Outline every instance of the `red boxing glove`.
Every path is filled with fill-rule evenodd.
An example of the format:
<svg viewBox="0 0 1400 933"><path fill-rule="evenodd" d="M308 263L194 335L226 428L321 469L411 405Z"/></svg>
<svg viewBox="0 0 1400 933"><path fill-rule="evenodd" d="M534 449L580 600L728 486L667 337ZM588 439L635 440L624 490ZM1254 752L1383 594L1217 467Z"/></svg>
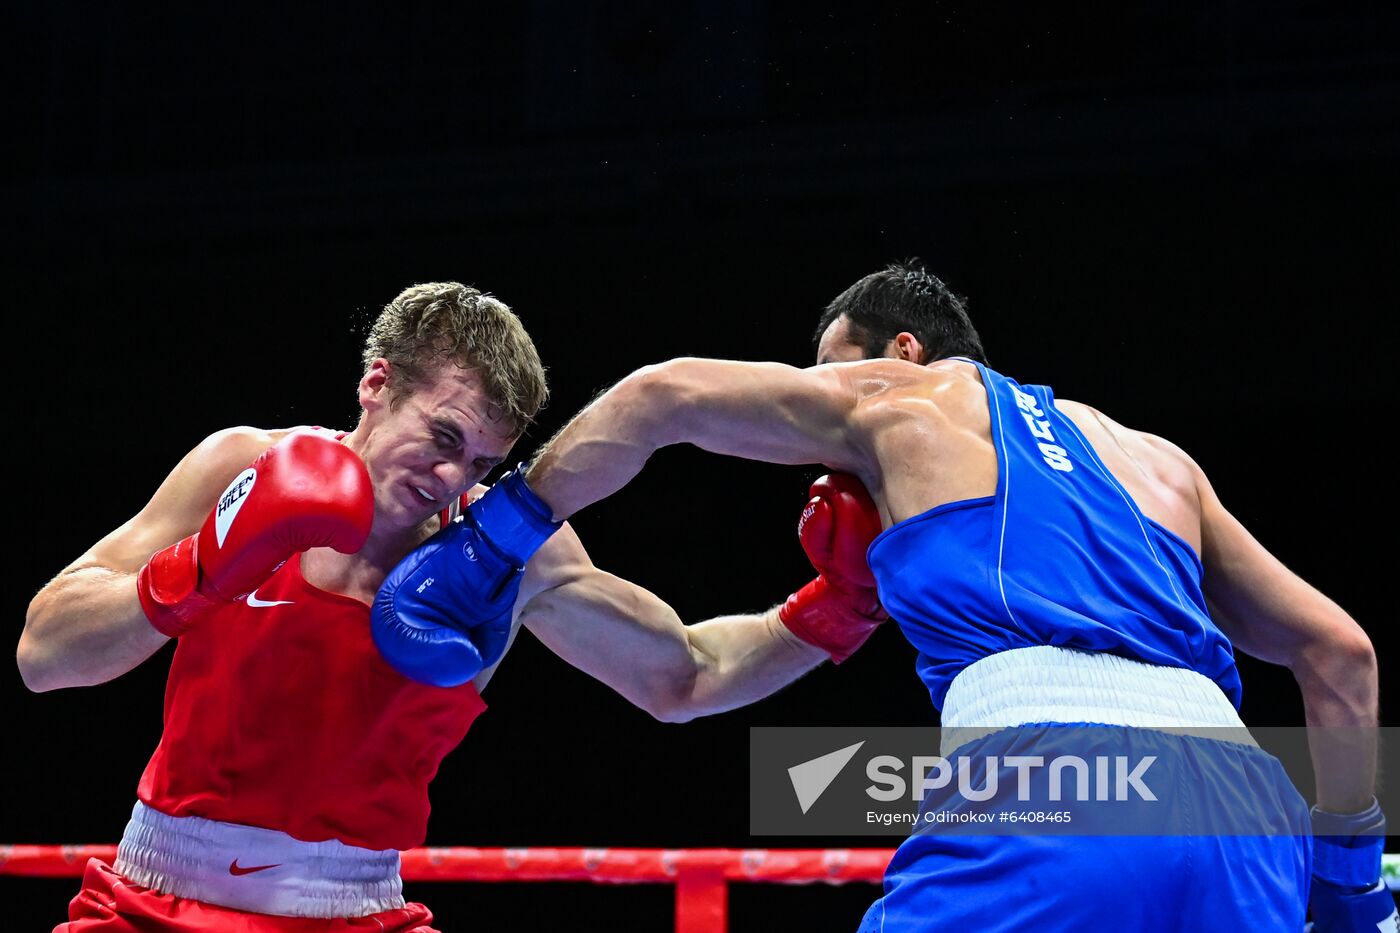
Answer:
<svg viewBox="0 0 1400 933"><path fill-rule="evenodd" d="M293 554L315 547L331 547L346 554L359 550L368 537L374 518L373 488L365 466L355 453L324 433L296 432L265 451L225 489L199 532L156 553L138 573L138 592L145 614L157 630L173 638L187 629L210 600L233 600L257 589Z"/></svg>
<svg viewBox="0 0 1400 933"><path fill-rule="evenodd" d="M810 488L811 498L797 527L800 541L819 577L788 598L779 611L780 620L799 638L828 652L836 664L844 661L862 645L878 625L889 618L879 603L875 580L866 560L866 551L883 527L877 508L860 481L849 474L836 473L819 478Z"/></svg>

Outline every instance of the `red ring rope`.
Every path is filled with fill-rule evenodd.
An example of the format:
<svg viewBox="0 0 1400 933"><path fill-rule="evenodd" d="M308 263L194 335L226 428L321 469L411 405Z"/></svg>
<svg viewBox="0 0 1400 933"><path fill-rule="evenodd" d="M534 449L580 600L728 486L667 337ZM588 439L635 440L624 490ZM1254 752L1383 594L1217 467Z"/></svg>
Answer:
<svg viewBox="0 0 1400 933"><path fill-rule="evenodd" d="M676 885L676 933L717 933L727 927L727 882L812 883L879 882L892 855L893 849L716 849L516 848L427 847L402 853L402 877L408 881L582 881L596 883L668 883ZM35 877L80 877L89 857L111 862L117 857L115 845L0 845L0 875Z"/></svg>
<svg viewBox="0 0 1400 933"><path fill-rule="evenodd" d="M409 881L587 881L601 883L675 883L680 876L692 874L715 875L727 881L786 883L829 882L879 882L894 850L885 849L693 849L425 847L402 853L402 876ZM81 877L86 861L93 856L111 862L117 854L115 845L0 845L0 874L33 877Z"/></svg>

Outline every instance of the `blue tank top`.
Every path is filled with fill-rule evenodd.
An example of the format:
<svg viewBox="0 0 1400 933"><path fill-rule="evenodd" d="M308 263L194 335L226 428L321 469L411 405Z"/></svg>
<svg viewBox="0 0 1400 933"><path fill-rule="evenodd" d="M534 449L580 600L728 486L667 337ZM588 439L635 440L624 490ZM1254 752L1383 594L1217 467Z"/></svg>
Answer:
<svg viewBox="0 0 1400 933"><path fill-rule="evenodd" d="M1203 569L1197 553L1184 540L1144 515L1072 422L1055 408L1050 387L1022 385L972 360L978 367L987 393L999 472L997 491L991 496L947 503L891 526L872 542L868 555L883 605L919 653L918 670L939 709L953 679L966 665L1007 649L1045 645L1116 654L1153 664L1193 669L1216 682L1238 709L1242 690L1229 641L1210 619L1201 587Z"/></svg>

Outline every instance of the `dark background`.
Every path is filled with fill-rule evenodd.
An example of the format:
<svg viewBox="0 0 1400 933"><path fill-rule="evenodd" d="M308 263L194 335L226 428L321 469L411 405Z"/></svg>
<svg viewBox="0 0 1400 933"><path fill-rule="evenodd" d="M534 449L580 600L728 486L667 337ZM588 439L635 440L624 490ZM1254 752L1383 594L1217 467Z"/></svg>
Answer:
<svg viewBox="0 0 1400 933"><path fill-rule="evenodd" d="M918 4L919 11L818 10L808 3L411 5L315 4L263 11L69 3L30 5L13 19L6 212L18 265L8 278L14 578L11 639L31 593L99 537L135 512L185 450L224 425L353 424L361 324L406 284L454 278L493 292L519 311L550 369L554 400L516 453L523 457L595 393L639 365L683 354L811 363L810 332L823 305L854 280L891 260L916 255L966 296L995 368L1180 443L1206 468L1226 504L1291 567L1335 598L1372 633L1384 670L1395 664L1390 443L1398 422L1393 384L1399 66L1392 6L1322 4ZM907 646L891 626L840 670L827 667L756 707L683 726L657 724L523 635L485 694L491 707L435 781L431 844L705 846L868 844L868 840L756 839L747 836L747 726L759 724L924 724L936 721ZM816 470L731 462L685 449L663 452L630 488L575 521L597 564L659 592L688 620L771 605L810 576L792 530ZM167 651L116 683L32 696L13 672L0 678L9 720L0 842L116 842L158 730ZM669 888L410 886L445 928L666 929ZM732 929L852 929L876 888L735 886ZM1300 724L1301 706L1288 673L1244 659L1246 722ZM48 930L78 882L0 879L6 902L33 912L5 929Z"/></svg>

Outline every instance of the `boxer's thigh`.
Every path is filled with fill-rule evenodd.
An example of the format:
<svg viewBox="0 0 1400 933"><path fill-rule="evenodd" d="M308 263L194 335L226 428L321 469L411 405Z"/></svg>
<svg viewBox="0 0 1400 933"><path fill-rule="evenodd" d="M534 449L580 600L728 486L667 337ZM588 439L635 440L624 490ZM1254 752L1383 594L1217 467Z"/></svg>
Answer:
<svg viewBox="0 0 1400 933"><path fill-rule="evenodd" d="M370 916L335 922L340 924L329 929L326 933L440 933L437 929L431 926L433 919L431 912L421 903L407 903L404 908L381 912Z"/></svg>
<svg viewBox="0 0 1400 933"><path fill-rule="evenodd" d="M1041 836L911 836L892 863L885 884L885 894L868 912L861 929L894 933L929 929L931 924L964 924L968 930L995 931L1117 929L1179 931L1179 913L1166 905L1183 894L1178 880L1184 876L1191 842L1188 838Z"/></svg>
<svg viewBox="0 0 1400 933"><path fill-rule="evenodd" d="M1229 786L1249 788L1248 794L1201 794L1194 802L1200 827L1231 827L1237 832L1193 836L1192 865L1195 881L1185 922L1193 929L1266 930L1302 930L1304 922L1312 867L1310 820L1307 804L1292 785L1278 760L1258 749L1233 749L1226 775ZM1201 774L1215 782L1221 756L1204 744L1198 751ZM1255 811L1244 819L1237 816L1240 810Z"/></svg>
<svg viewBox="0 0 1400 933"><path fill-rule="evenodd" d="M126 883L107 863L93 857L85 867L81 889L69 904L68 921L55 927L54 933L137 933L141 930L142 916L131 917L124 911L122 902L129 900L123 889Z"/></svg>
<svg viewBox="0 0 1400 933"><path fill-rule="evenodd" d="M1182 905L1182 929L1300 931L1304 927L1309 881L1308 861L1306 854L1308 840L1283 836L1200 836L1192 838L1194 871L1198 882Z"/></svg>

